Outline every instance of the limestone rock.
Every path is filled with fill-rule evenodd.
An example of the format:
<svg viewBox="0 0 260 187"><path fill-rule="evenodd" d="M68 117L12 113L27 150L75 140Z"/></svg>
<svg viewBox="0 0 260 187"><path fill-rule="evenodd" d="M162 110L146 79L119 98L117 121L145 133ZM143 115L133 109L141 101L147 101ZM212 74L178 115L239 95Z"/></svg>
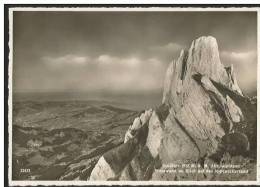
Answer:
<svg viewBox="0 0 260 187"><path fill-rule="evenodd" d="M115 176L115 174L111 167L110 166L106 161L103 156L99 159L99 160L96 165L92 171L89 179L90 181L99 180L106 180Z"/></svg>
<svg viewBox="0 0 260 187"><path fill-rule="evenodd" d="M105 153L99 160L95 167L91 173L89 181L90 180L116 180L126 178L130 180L132 178L128 178L128 176L126 172L128 172L129 171L124 168L131 166L131 162L136 159L135 157L139 155L144 145L147 138L148 128L147 123L145 124L141 124L140 126L140 121L139 117L135 119L133 125L128 128L136 131L137 132L133 135L125 142L119 146Z"/></svg>
<svg viewBox="0 0 260 187"><path fill-rule="evenodd" d="M147 110L137 117L126 133L124 143L115 149L106 153L99 163L102 165L105 159L107 165L103 164L108 173L104 174L99 170L99 166L93 170L92 178L101 174L100 179L125 180L181 180L183 177L186 180L215 180L215 176L197 175L184 175L169 174L161 172L156 172L156 168L163 169L168 164L198 163L203 165L203 161L211 159L213 163L221 160L225 152L236 155L241 155L248 151L256 149L256 136L253 135L256 131L256 101L244 96L237 83L233 68L233 66L228 67L224 67L220 60L217 41L214 37L209 36L207 37L201 37L193 41L189 50L182 50L178 58L170 63L165 76L162 105L154 109ZM239 143L234 141L235 138L239 138Z"/></svg>
<svg viewBox="0 0 260 187"><path fill-rule="evenodd" d="M139 140L140 137L135 136L135 137L131 139L125 143L105 153L99 160L92 171L89 180L111 180L115 179L120 176L120 175L123 170L127 165L133 158L136 153L137 148Z"/></svg>
<svg viewBox="0 0 260 187"><path fill-rule="evenodd" d="M235 79L232 66L226 69L220 60L219 55L218 46L215 38L210 36L208 37L202 37L193 41L189 50L187 51L181 51L179 58L171 63L168 68L165 79L163 99L162 102L170 106L172 115L168 115L171 120L166 120L167 132L176 131L176 122L173 118L177 119L179 121L179 125L194 144L196 144L200 153L200 156L213 153L218 147L218 141L225 133L229 133L233 125L232 121L238 121L238 112L241 117L242 113L237 110L231 102L224 97L213 84L212 81L220 83L229 88L229 89L242 95L242 93ZM167 147L176 147L176 143L185 139L185 135L178 139L175 133L175 142L170 143L173 145L167 145ZM165 142L168 138L168 136L164 136Z"/></svg>
<svg viewBox="0 0 260 187"><path fill-rule="evenodd" d="M237 123L241 121L242 119L243 121L243 115L241 110L229 96L227 94L226 99L227 105L229 112L231 115L232 121Z"/></svg>
<svg viewBox="0 0 260 187"><path fill-rule="evenodd" d="M150 110L147 110L138 117L136 117L133 123L129 128L125 135L124 143L126 143L128 140L133 138L135 134L141 127L147 123L150 118L152 114L152 109L148 109Z"/></svg>
<svg viewBox="0 0 260 187"><path fill-rule="evenodd" d="M233 90L238 91L236 92L243 96L242 92L238 85L234 71L234 68L232 63L231 66L227 67L225 67L226 70L229 77L231 81L228 86Z"/></svg>
<svg viewBox="0 0 260 187"><path fill-rule="evenodd" d="M146 145L150 151L153 157L156 158L158 155L158 153L162 138L163 138L163 131L161 123L157 115L154 110L149 122L148 132L148 136L146 141Z"/></svg>
<svg viewBox="0 0 260 187"><path fill-rule="evenodd" d="M177 102L176 100L183 98L183 94L191 89L190 85L192 82L192 74L199 73L208 77L217 82L220 82L235 91L241 92L234 77L233 68L229 68L226 70L220 60L217 42L214 37L208 36L210 37L201 37L193 41L189 50L182 50L178 59L173 61L169 66L166 74L164 86L163 103L167 102L169 100L173 103Z"/></svg>

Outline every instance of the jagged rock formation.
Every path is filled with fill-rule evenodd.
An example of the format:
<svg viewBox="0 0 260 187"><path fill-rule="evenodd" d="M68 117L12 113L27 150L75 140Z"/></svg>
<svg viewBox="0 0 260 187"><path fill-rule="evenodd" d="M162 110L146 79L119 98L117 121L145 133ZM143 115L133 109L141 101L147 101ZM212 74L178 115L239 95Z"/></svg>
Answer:
<svg viewBox="0 0 260 187"><path fill-rule="evenodd" d="M205 162L220 162L223 158L224 153L233 156L242 156L249 152L254 152L256 148L256 101L249 98L243 94L237 83L234 73L233 66L225 67L221 62L219 56L218 46L215 38L210 37L201 37L193 41L189 50L182 50L179 57L170 64L167 70L165 78L162 105L153 110L147 110L134 120L133 124L126 133L124 144L106 153L99 161L92 172L90 178L92 180L182 180L189 180L218 180L209 176L188 175L182 176L177 174L156 172L154 170L158 168L167 170L167 164L199 163L203 166Z"/></svg>

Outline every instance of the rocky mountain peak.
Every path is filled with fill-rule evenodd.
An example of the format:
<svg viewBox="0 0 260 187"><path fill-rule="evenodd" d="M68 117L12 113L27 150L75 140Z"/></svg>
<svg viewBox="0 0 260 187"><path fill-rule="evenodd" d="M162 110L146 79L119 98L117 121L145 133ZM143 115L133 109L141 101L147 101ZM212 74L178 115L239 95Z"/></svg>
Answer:
<svg viewBox="0 0 260 187"><path fill-rule="evenodd" d="M137 117L126 133L124 143L115 149L105 154L96 165L91 174L90 180L176 180L181 177L177 173L158 172L154 169L167 170L167 164L190 164L199 163L203 166L209 160L216 163L223 158L225 153L235 156L242 156L249 151L256 151L256 137L254 133L256 130L256 103L249 98L243 95L237 83L234 72L233 66L228 67L224 67L220 60L217 41L213 36L203 36L193 41L189 49L181 51L179 57L171 62L166 72L163 93L162 105L155 108L147 110ZM197 180L200 176L202 180L211 180L211 175L193 175L184 175L185 180ZM113 170L113 165L117 165L118 170ZM212 176L216 180L219 178Z"/></svg>
<svg viewBox="0 0 260 187"><path fill-rule="evenodd" d="M190 48L187 50L182 50L178 58L172 61L169 66L167 70L165 78L163 98L162 103L169 102L169 95L181 95L186 92L189 92L191 80L194 74L199 73L206 76L215 81L223 84L242 95L242 92L237 84L235 76L233 72L233 66L226 68L223 65L220 60L218 46L217 42L215 38L211 36L204 36L197 39L192 42ZM179 97L175 98L179 100Z"/></svg>

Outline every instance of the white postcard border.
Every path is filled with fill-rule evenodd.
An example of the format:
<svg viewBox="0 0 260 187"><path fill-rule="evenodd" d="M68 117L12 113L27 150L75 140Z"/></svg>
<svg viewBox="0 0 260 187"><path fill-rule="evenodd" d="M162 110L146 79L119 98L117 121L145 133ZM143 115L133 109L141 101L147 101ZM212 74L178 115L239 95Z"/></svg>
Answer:
<svg viewBox="0 0 260 187"><path fill-rule="evenodd" d="M24 7L10 7L9 10L9 43L8 41L9 48L8 87L9 91L8 104L8 138L9 142L8 147L8 181L10 186L47 185L45 186L52 185L60 186L73 185L77 186L96 185L255 185L260 184L260 161L260 145L260 141L259 137L260 132L260 128L257 128L257 176L256 181L73 181L31 181L29 180L25 181L15 180L17 181L11 179L12 173L12 105L13 101L12 94L12 84L13 62L13 12L16 11L220 11L257 11L257 57L258 61L257 66L257 91L260 87L260 85L258 81L260 77L259 73L260 69L258 64L260 61L260 54L259 56L260 48L260 41L259 37L260 25L260 8L237 7L223 8L200 8L189 6L191 7L157 7L154 5L150 5L154 7L141 7L141 5L133 5L137 7L126 6L126 7L106 7L107 6L94 8L95 7L67 7L71 5L64 5L64 7L59 7L59 5L52 4L51 7L44 7L44 5L36 5L39 7L29 7L25 3ZM260 116L259 105L259 100L257 100L257 116ZM257 126L259 126L259 120L257 120ZM257 92L257 98L259 98L258 91ZM172 6L178 6L177 4Z"/></svg>

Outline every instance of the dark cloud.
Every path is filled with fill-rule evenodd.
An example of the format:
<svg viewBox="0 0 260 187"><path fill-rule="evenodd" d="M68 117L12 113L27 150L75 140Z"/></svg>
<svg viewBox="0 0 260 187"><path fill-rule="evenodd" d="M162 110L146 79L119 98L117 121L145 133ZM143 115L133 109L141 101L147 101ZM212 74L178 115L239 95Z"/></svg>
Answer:
<svg viewBox="0 0 260 187"><path fill-rule="evenodd" d="M160 89L162 85L165 70L168 64L172 59L177 57L182 48L188 48L192 40L203 35L213 35L218 41L222 61L226 64L235 63L238 79L244 91L256 89L256 56L256 42L257 35L256 21L257 17L255 12L49 12L35 12L14 12L14 90L66 90L70 89L81 90L106 89L117 90L137 90ZM248 58L237 58L235 54L248 54ZM246 72L242 70L244 66L250 67ZM246 73L250 73L254 76L247 77Z"/></svg>

